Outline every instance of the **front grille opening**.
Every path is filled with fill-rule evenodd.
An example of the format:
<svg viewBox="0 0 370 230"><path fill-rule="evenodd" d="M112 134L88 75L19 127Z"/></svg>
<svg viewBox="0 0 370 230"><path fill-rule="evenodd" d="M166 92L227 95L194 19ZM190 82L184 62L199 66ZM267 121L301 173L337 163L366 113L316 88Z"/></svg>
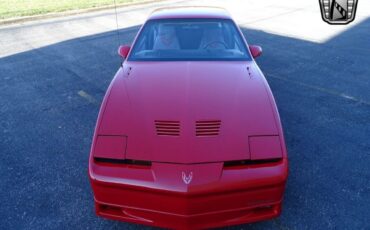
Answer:
<svg viewBox="0 0 370 230"><path fill-rule="evenodd" d="M145 221L146 222L151 223L152 221L141 217L139 216L130 214L130 211L133 209L123 207L115 206L108 204L104 204L96 203L95 205L97 214L100 215L107 216L111 218L113 217L117 218L123 218L127 220L137 220L141 222Z"/></svg>
<svg viewBox="0 0 370 230"><path fill-rule="evenodd" d="M122 215L122 209L119 207L109 205L101 204L97 204L97 208L96 206L97 211L99 214L114 215Z"/></svg>
<svg viewBox="0 0 370 230"><path fill-rule="evenodd" d="M179 136L180 134L180 122L178 121L171 121L159 120L155 120L155 124L156 132L158 136Z"/></svg>
<svg viewBox="0 0 370 230"><path fill-rule="evenodd" d="M148 161L139 160L123 159L125 160L120 159L116 159L102 158L95 158L93 159L97 162L104 163L118 164L138 166L151 166L152 164L152 162Z"/></svg>
<svg viewBox="0 0 370 230"><path fill-rule="evenodd" d="M225 168L230 167L249 166L252 165L257 165L273 163L277 163L281 161L283 159L279 158L275 158L273 159L255 160L242 160L230 161L226 161L224 162L224 166Z"/></svg>
<svg viewBox="0 0 370 230"><path fill-rule="evenodd" d="M278 214L279 210L279 205L268 205L266 206L258 207L253 210L254 214L257 215L274 215Z"/></svg>
<svg viewBox="0 0 370 230"><path fill-rule="evenodd" d="M196 121L196 136L200 137L205 136L215 136L219 135L219 131L221 126L221 121L219 120L202 120L200 121Z"/></svg>

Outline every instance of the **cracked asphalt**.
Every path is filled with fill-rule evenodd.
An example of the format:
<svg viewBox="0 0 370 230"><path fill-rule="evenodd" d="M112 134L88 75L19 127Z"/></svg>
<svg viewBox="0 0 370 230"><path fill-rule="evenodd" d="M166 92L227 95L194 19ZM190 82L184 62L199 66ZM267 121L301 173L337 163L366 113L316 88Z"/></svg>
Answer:
<svg viewBox="0 0 370 230"><path fill-rule="evenodd" d="M357 22L347 27L332 27L321 21L306 21L301 17L319 14L316 3L299 2L293 7L286 1L246 1L254 10L249 16L236 9L242 1L169 1L119 10L120 43L131 43L147 13L159 6L178 4L212 4L225 6L232 12L250 44L257 44L263 46L263 54L257 60L271 87L277 103L284 129L290 161L290 170L282 216L274 220L226 228L232 229L370 229L369 215L370 193L370 35L370 15L360 8L368 5L360 2ZM93 198L87 175L88 156L93 132L100 104L106 89L121 62L116 53L118 44L114 18L110 10L85 15L0 27L0 224L3 229L152 229L144 226L111 221L96 217L94 213ZM297 26L296 21L306 24ZM263 12L270 14L261 18Z"/></svg>

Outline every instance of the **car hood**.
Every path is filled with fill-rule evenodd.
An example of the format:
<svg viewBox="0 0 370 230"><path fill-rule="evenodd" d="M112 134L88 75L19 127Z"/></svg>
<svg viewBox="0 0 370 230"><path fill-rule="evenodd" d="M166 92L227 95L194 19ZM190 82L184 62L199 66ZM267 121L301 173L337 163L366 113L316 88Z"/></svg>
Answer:
<svg viewBox="0 0 370 230"><path fill-rule="evenodd" d="M275 106L270 94L270 90L258 66L253 62L126 62L116 76L112 84L99 131L103 135L127 135L126 159L145 160L161 162L182 163L191 163L212 162L250 159L248 137L254 135L277 135L278 131L275 121L274 112Z"/></svg>

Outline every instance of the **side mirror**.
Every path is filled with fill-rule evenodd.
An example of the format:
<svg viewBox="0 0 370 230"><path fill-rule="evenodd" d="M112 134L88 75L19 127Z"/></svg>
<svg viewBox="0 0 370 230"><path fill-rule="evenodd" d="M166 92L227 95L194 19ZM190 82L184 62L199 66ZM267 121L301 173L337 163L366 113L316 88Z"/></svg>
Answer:
<svg viewBox="0 0 370 230"><path fill-rule="evenodd" d="M249 48L251 53L254 59L255 58L256 58L262 54L262 48L260 46L254 45L249 45Z"/></svg>
<svg viewBox="0 0 370 230"><path fill-rule="evenodd" d="M127 56L129 52L131 47L127 45L123 45L119 46L118 50L118 54L123 58L125 59Z"/></svg>

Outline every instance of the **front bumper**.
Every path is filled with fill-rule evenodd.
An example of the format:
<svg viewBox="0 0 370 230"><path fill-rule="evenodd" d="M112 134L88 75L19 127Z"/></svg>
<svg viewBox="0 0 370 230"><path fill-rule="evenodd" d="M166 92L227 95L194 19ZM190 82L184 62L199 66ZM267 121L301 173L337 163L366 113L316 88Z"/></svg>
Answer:
<svg viewBox="0 0 370 230"><path fill-rule="evenodd" d="M283 159L278 162L238 167L224 168L222 163L216 163L204 165L181 165L153 163L152 167L125 167L91 161L89 172L94 195L96 211L97 215L112 219L168 228L185 229L195 229L217 227L253 222L277 217L281 212L281 206L288 170L287 160ZM193 170L195 176L202 172L212 176L205 176L197 181L194 175L194 180L191 184L179 183L173 180L179 175L176 171L180 172ZM214 173L220 171L220 174Z"/></svg>

